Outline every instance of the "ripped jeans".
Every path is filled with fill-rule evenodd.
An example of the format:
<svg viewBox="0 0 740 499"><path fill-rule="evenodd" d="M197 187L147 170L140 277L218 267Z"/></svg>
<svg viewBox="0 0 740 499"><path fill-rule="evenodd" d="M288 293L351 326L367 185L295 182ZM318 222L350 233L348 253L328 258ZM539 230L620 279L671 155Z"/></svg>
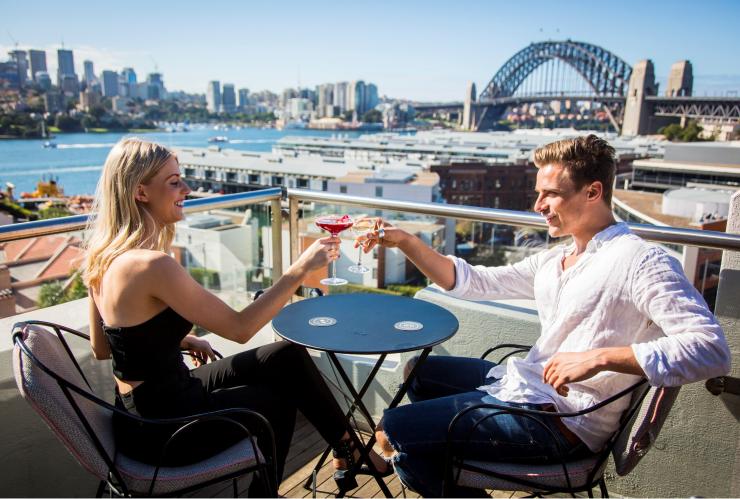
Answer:
<svg viewBox="0 0 740 499"><path fill-rule="evenodd" d="M424 497L441 497L445 470L446 448L448 426L456 414L464 408L481 403L491 403L534 409L543 409L543 405L503 402L475 388L496 381L485 376L495 364L482 359L442 356L430 356L419 368L407 394L413 403L385 411L383 419L383 427L389 441L397 453L394 458L395 470L402 482ZM543 463L557 458L559 444L570 460L588 455L589 451L584 444L573 444L563 435L554 418L546 417L539 418L556 436L557 444L547 429L531 419L510 414L503 414L485 419L478 427L472 430L475 421L495 410L482 409L471 411L458 424L452 442L464 443L466 458L493 461ZM462 487L453 488L452 497L479 496L478 491Z"/></svg>

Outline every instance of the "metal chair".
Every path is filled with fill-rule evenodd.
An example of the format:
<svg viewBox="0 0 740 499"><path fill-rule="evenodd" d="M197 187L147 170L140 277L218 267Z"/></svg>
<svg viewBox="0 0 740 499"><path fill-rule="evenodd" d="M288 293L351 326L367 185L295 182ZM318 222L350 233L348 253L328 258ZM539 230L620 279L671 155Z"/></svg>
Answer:
<svg viewBox="0 0 740 499"><path fill-rule="evenodd" d="M96 396L65 338L63 332L89 341L88 335L57 324L39 321L29 321L16 323L13 328L13 367L17 385L22 395L73 455L81 466L100 480L96 496L101 498L104 491L121 496L144 495L181 495L220 482L231 480L235 498L238 494L237 479L249 473L257 473L267 493L276 496L278 483L275 459L275 444L273 431L268 421L259 413L246 409L226 409L174 419L153 419L141 418L119 409ZM180 425L162 448L160 461L166 454L168 447L179 438L187 438L188 431L199 424L216 421L232 424L244 433L244 438L225 450L200 462L178 467L145 464L117 452L113 434L112 420L113 412L141 423L155 425ZM244 425L230 418L233 414L246 417L252 427L262 429L268 440L259 448L252 432Z"/></svg>
<svg viewBox="0 0 740 499"><path fill-rule="evenodd" d="M617 473L621 476L627 475L648 451L657 437L668 413L674 402L680 387L650 387L644 379L601 402L581 411L570 413L550 412L511 407L498 404L481 404L466 408L458 413L449 425L446 453L446 464L443 491L445 497L450 495L453 485L484 489L523 491L536 495L556 493L568 493L574 496L578 492L585 492L592 498L592 489L598 485L603 497L609 497L604 477L604 472L610 453L614 459ZM544 426L536 417L575 417L592 412L628 395L631 400L621 419L619 427L600 452L578 460L568 460L561 454L555 463L532 464L528 463L492 462L467 459L464 454L464 444L453 443L452 439L457 425L465 415L477 409L488 409L487 413L475 422L476 426L484 420L504 413L520 415ZM514 354L529 351L530 345L505 344L486 350L482 358L500 349L507 348L512 349L498 363Z"/></svg>

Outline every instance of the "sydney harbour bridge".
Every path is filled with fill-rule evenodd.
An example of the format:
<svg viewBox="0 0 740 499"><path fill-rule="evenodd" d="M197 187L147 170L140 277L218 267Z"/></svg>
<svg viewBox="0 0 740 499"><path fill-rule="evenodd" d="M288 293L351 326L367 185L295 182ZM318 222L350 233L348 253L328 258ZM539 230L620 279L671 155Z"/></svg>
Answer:
<svg viewBox="0 0 740 499"><path fill-rule="evenodd" d="M417 112L424 114L445 111L457 111L462 113L462 127L469 130L487 130L493 128L504 116L508 109L525 104L560 102L591 102L606 113L613 128L627 135L639 135L656 132L658 127L681 119L694 118L707 119L722 123L737 123L740 119L740 97L692 97L693 78L691 62L682 60L673 65L663 96L659 95L652 62L648 60L638 62L634 68L614 53L599 46L584 42L565 40L532 43L512 56L494 75L477 97L474 83L469 85L463 102L416 105Z"/></svg>

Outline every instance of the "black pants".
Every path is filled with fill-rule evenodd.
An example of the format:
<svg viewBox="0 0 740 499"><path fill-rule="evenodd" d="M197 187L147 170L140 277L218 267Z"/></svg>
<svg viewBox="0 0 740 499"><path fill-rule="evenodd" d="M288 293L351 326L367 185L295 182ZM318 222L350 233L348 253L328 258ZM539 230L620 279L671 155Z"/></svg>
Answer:
<svg viewBox="0 0 740 499"><path fill-rule="evenodd" d="M213 362L192 370L186 378L167 381L146 381L127 394L117 396L117 405L143 417L154 418L180 417L224 408L246 408L261 413L271 424L275 437L278 479L281 479L295 424L296 410L300 410L329 444L334 446L348 429L348 422L305 349L284 341L264 346ZM142 425L123 417L114 417L114 428L118 448L127 456L152 464L182 465L200 461L228 447L245 436L235 425L222 422L205 423L173 442L165 457L161 453L163 447L176 428L158 425ZM258 442L265 442L266 436L250 418L233 417L257 433ZM264 453L268 449L264 444L261 447Z"/></svg>

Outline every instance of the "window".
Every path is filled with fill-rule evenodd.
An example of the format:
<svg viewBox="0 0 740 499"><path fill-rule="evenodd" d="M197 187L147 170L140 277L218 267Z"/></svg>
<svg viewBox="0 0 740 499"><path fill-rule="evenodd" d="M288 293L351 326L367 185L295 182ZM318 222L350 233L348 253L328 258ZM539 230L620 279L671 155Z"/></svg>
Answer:
<svg viewBox="0 0 740 499"><path fill-rule="evenodd" d="M248 177L248 183L253 184L259 184L260 182L260 175L258 174L249 174Z"/></svg>
<svg viewBox="0 0 740 499"><path fill-rule="evenodd" d="M283 177L281 176L272 176L272 185L279 186L283 185Z"/></svg>
<svg viewBox="0 0 740 499"><path fill-rule="evenodd" d="M383 198L383 187L381 186L376 186L375 191L375 197L381 198L382 196Z"/></svg>
<svg viewBox="0 0 740 499"><path fill-rule="evenodd" d="M297 178L297 187L300 188L308 188L309 186L309 184L308 179L299 178L298 180Z"/></svg>
<svg viewBox="0 0 740 499"><path fill-rule="evenodd" d="M324 180L323 182L322 180L322 191L327 191L328 185L328 181Z"/></svg>
<svg viewBox="0 0 740 499"><path fill-rule="evenodd" d="M340 185L340 193L345 194L347 193L347 186L345 185Z"/></svg>

